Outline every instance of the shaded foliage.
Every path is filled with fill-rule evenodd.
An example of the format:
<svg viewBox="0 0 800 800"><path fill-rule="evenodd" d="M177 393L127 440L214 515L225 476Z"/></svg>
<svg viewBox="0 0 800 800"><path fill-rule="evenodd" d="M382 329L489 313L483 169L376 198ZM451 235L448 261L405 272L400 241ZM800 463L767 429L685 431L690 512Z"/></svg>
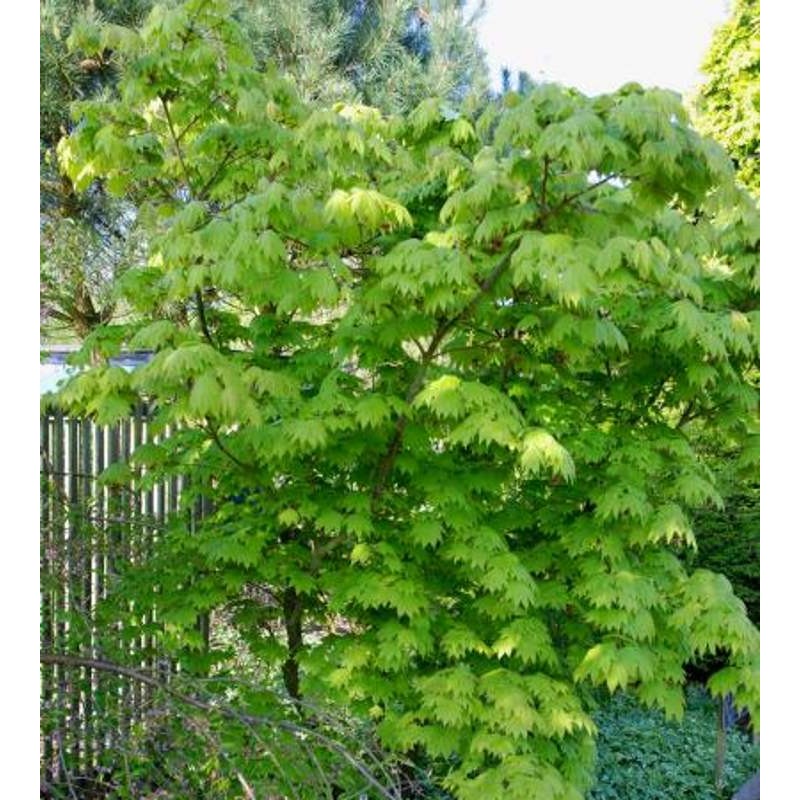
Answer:
<svg viewBox="0 0 800 800"><path fill-rule="evenodd" d="M747 487L748 491L729 495L726 499L726 507L722 510L707 510L696 515L694 524L697 532L698 550L694 563L724 574L731 582L737 595L744 601L750 617L756 625L760 624L759 600L760 596L760 507L757 487Z"/></svg>

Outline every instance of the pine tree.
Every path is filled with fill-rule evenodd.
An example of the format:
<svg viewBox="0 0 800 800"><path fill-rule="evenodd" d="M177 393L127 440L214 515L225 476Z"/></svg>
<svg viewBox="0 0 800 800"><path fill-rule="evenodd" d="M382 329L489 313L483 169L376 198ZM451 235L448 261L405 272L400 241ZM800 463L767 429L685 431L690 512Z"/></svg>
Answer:
<svg viewBox="0 0 800 800"><path fill-rule="evenodd" d="M250 0L241 4L240 16L260 62L272 61L294 80L303 99L330 102L341 100L358 100L390 113L410 110L425 98L434 95L456 101L471 92L484 93L488 87L486 66L478 43L474 22L481 8L470 18L465 17L463 0L437 0L427 3L410 0L306 0L289 3L284 0Z"/></svg>
<svg viewBox="0 0 800 800"><path fill-rule="evenodd" d="M83 337L96 327L112 318L116 305L110 291L114 276L135 258L139 243L132 232L136 206L124 199L112 199L98 185L90 192L79 195L58 168L56 154L57 142L72 129L69 108L73 102L112 93L120 64L114 48L93 46L85 54L72 51L68 45L73 27L78 35L96 29L102 21L128 26L140 23L151 5L150 0L86 2L82 0L43 0L40 9L40 226L41 247L40 296L41 318L46 335L62 338Z"/></svg>

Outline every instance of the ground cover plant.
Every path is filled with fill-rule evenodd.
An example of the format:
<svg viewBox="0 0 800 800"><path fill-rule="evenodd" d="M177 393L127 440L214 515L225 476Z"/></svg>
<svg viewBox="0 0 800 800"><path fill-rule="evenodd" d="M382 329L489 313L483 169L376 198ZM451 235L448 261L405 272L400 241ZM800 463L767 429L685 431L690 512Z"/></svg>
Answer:
<svg viewBox="0 0 800 800"><path fill-rule="evenodd" d="M698 800L716 800L721 796L715 786L714 773L717 704L695 686L687 692L687 710L682 722L665 722L663 715L640 707L623 694L616 695L603 705L595 715L599 730L597 764L595 784L588 796L591 800L660 800L665 797ZM723 795L728 797L757 771L759 766L759 750L744 732L733 728L727 732Z"/></svg>
<svg viewBox="0 0 800 800"><path fill-rule="evenodd" d="M730 692L758 718L758 634L727 579L706 570L687 571L679 555L695 546L690 510L721 503L707 440L723 441L742 470L752 469L757 443L757 211L721 148L692 130L677 95L632 85L594 99L548 84L473 111L430 99L400 118L359 105L307 106L276 70L258 68L244 36L222 0L191 0L175 8L156 7L141 30L98 29L76 45L123 49L130 65L119 78L119 97L75 105L75 129L58 147L62 166L79 191L97 184L136 199L150 245L146 264L126 270L116 289L136 314L90 333L77 360L89 367L59 395L62 407L105 423L124 417L142 400L154 409L150 430L162 434L105 475L106 481L150 483L180 474L187 508L201 494L213 510L194 526L176 513L148 559L121 574L113 599L130 636L138 636L142 617L155 607L161 644L189 673L214 674L231 661L231 647L204 636L199 619L224 609L265 683L282 687L287 715L320 698L374 724L383 748L430 762L435 780L456 798L581 798L592 784L596 727L588 711L589 686L625 689L638 701L678 718L684 709L684 664L707 653L725 657L708 682L715 694ZM153 359L129 373L102 361L122 349L151 350Z"/></svg>

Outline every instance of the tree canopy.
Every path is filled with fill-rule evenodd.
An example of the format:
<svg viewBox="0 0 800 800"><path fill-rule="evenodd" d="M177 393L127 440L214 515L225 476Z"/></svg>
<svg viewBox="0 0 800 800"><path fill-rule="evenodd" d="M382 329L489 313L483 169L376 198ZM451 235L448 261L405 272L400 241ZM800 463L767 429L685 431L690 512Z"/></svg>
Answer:
<svg viewBox="0 0 800 800"><path fill-rule="evenodd" d="M303 99L330 103L338 101L358 101L391 113L409 111L431 94L456 101L471 93L484 94L488 89L488 71L477 38L474 22L479 10L469 18L465 17L464 0L438 0L425 4L412 0L381 2L377 0L253 0L240 3L239 16L259 62L270 61L294 80Z"/></svg>
<svg viewBox="0 0 800 800"><path fill-rule="evenodd" d="M248 650L293 698L325 696L372 720L386 746L403 753L418 747L438 764L443 785L459 798L580 798L591 782L594 726L589 713L587 686L626 689L642 702L681 715L685 663L706 652L725 652L728 664L709 680L715 693L732 692L758 716L758 634L726 579L707 570L687 571L678 556L695 545L689 511L720 502L713 466L691 427L702 423L752 457L758 399L753 374L758 355L757 262L758 212L721 147L692 130L678 95L633 84L595 98L547 84L476 111L433 97L396 117L360 104L306 105L291 82L258 61L225 0L190 0L174 8L156 7L139 31L104 28L98 43L127 55L117 97L77 103L74 130L58 147L61 165L80 192L101 181L110 193L138 197L149 244L147 262L126 272L116 289L137 314L126 323L101 326L84 343L83 362L127 348L152 350L153 359L130 373L109 365L86 368L59 396L65 407L110 423L143 399L153 405L159 441L138 448L130 465L105 479L150 481L178 473L187 479L186 503L201 493L215 508L196 531L176 515L153 556L121 581L125 612L157 606L163 640L190 669L226 661L225 647L207 649L195 625L199 614L227 607ZM283 636L264 634L276 620Z"/></svg>
<svg viewBox="0 0 800 800"><path fill-rule="evenodd" d="M56 142L70 130L69 104L96 96L114 96L126 53L114 38L99 39L100 25L129 26L141 24L153 6L152 0L125 2L117 0L45 0L40 10L41 269L41 309L46 331L58 338L83 337L95 327L126 311L111 291L114 277L139 258L143 247L142 230L136 225L138 198L123 195L112 199L99 183L78 196L58 172L55 155ZM471 93L481 94L487 87L486 68L473 25L459 0L439 0L425 8L409 0L388 3L362 0L238 0L230 7L260 64L269 61L293 80L303 99L330 103L341 100L366 102L388 112L406 111L431 94L458 100Z"/></svg>
<svg viewBox="0 0 800 800"><path fill-rule="evenodd" d="M735 163L741 181L758 196L760 184L760 0L735 0L730 19L716 31L702 68L708 79L701 87L696 101L698 125L701 130L723 144Z"/></svg>

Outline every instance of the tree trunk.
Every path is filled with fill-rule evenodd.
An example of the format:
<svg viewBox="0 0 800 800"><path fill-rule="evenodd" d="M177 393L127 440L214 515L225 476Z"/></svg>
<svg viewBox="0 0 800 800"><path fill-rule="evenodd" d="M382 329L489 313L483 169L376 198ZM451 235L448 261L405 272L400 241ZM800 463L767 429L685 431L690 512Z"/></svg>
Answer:
<svg viewBox="0 0 800 800"><path fill-rule="evenodd" d="M724 713L724 697L719 699L717 713L716 741L715 754L715 767L714 774L716 791L721 792L724 786L724 765L726 749L726 735Z"/></svg>
<svg viewBox="0 0 800 800"><path fill-rule="evenodd" d="M297 656L303 645L302 632L302 600L294 587L288 586L284 589L283 598L283 617L287 635L288 655L282 666L284 684L289 695L295 700L299 700L301 696L299 684L299 671Z"/></svg>

